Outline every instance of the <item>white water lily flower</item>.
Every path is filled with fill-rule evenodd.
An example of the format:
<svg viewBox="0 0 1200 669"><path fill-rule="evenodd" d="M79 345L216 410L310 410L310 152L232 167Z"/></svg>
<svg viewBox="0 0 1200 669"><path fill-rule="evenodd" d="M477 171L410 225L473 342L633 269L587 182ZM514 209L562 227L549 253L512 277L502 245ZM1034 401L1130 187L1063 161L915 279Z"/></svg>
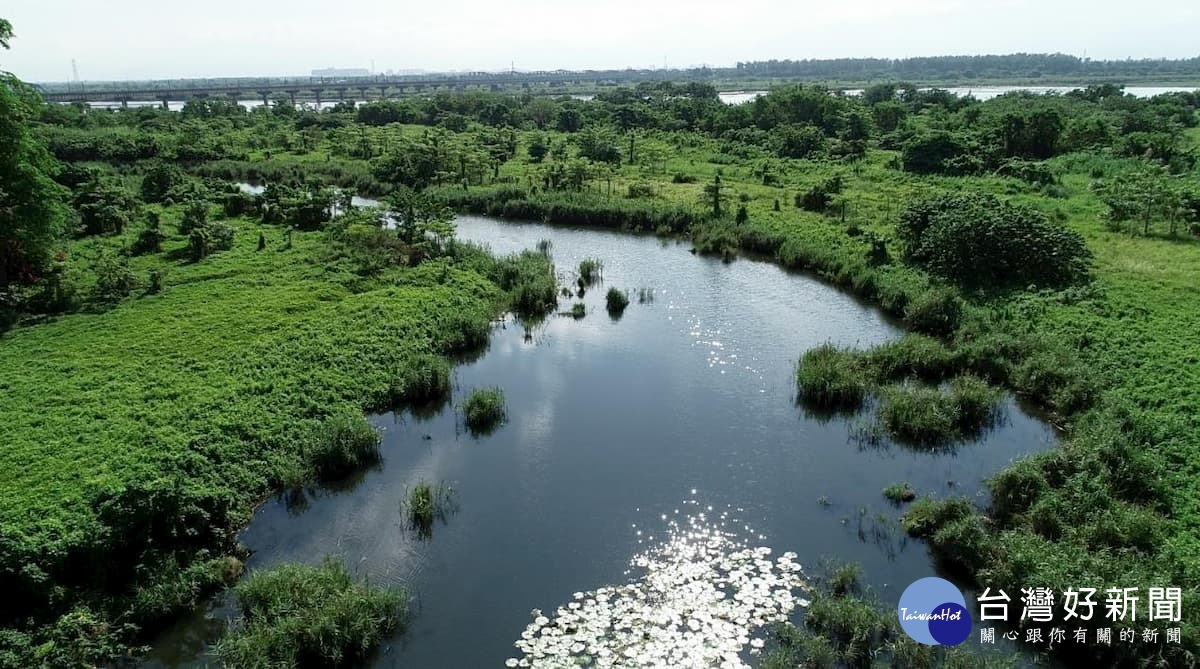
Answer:
<svg viewBox="0 0 1200 669"><path fill-rule="evenodd" d="M774 561L764 559L772 553L770 547L749 547L719 525L715 526L702 517L672 519L666 542L633 557L630 565L643 573L627 585L602 587L590 593L574 592L573 601L556 610L553 620L534 610L534 619L514 645L525 655L518 665L546 669L571 666L628 667L700 666L746 669L740 655L748 645L755 656L763 649L763 639L750 639L753 631L771 622L786 620L795 607L808 605L793 592L806 588L793 552L784 553Z"/></svg>

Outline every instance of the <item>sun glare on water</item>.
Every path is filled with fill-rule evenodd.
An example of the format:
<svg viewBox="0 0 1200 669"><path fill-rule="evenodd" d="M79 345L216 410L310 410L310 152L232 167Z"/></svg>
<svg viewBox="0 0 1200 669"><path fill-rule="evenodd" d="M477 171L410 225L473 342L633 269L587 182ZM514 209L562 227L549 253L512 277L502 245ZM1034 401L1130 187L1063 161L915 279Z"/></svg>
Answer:
<svg viewBox="0 0 1200 669"><path fill-rule="evenodd" d="M523 656L507 660L506 667L702 667L745 668L744 653L758 655L765 643L761 632L766 625L787 620L795 609L809 603L799 595L807 589L796 554L788 552L772 560L770 547L755 547L726 529L726 513L716 522L699 512L668 522L665 540L632 558L629 583L573 594L575 599L550 614L534 609L534 618L515 645ZM693 499L686 504L699 506Z"/></svg>

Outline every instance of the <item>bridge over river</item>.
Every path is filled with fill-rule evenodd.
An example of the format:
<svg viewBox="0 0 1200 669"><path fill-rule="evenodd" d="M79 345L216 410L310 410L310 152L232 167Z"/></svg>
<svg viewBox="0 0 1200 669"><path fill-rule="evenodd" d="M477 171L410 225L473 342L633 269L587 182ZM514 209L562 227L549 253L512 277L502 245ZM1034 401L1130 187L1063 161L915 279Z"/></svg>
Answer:
<svg viewBox="0 0 1200 669"><path fill-rule="evenodd" d="M39 86L45 99L51 102L105 102L160 101L165 108L168 103L206 97L226 97L237 100L259 97L266 103L275 98L286 96L292 101L358 101L385 99L443 91L460 91L470 89L492 90L545 88L550 90L574 86L631 83L643 81L703 81L712 79L712 72L704 70L620 70L620 71L476 73L391 76L387 75L341 78L306 77L298 78L236 78L226 79L56 84Z"/></svg>

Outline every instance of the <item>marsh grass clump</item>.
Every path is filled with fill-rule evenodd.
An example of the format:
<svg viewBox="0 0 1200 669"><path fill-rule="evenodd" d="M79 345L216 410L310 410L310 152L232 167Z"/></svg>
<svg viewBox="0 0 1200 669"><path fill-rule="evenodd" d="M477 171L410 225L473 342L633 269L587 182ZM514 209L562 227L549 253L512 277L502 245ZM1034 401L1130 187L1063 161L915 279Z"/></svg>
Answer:
<svg viewBox="0 0 1200 669"><path fill-rule="evenodd" d="M432 529L435 519L445 522L448 516L457 510L454 489L445 483L432 484L422 481L408 490L402 503L402 513L407 520L410 527L417 530L422 537L432 536Z"/></svg>
<svg viewBox="0 0 1200 669"><path fill-rule="evenodd" d="M841 349L829 343L803 353L797 368L797 382L800 402L817 409L851 411L858 410L862 405L868 390L868 386L858 353L849 349Z"/></svg>
<svg viewBox="0 0 1200 669"><path fill-rule="evenodd" d="M581 302L573 303L571 310L566 314L577 320L583 319L586 315L586 305Z"/></svg>
<svg viewBox="0 0 1200 669"><path fill-rule="evenodd" d="M949 287L942 287L928 290L909 299L904 308L904 320L908 326L919 332L931 335L944 337L953 334L961 323L964 307L963 302L957 291Z"/></svg>
<svg viewBox="0 0 1200 669"><path fill-rule="evenodd" d="M960 369L959 360L954 350L935 338L920 334L910 333L897 340L879 345L869 350L865 355L865 361L877 381L897 381L909 378L915 378L930 382L939 382L957 373Z"/></svg>
<svg viewBox="0 0 1200 669"><path fill-rule="evenodd" d="M930 538L938 531L950 523L970 517L976 512L970 500L964 497L953 497L940 500L927 497L922 497L914 502L901 519L902 526L906 533L916 538Z"/></svg>
<svg viewBox="0 0 1200 669"><path fill-rule="evenodd" d="M319 566L285 564L268 570L251 573L235 590L241 615L240 624L217 645L216 651L224 666L235 669L253 667L341 667L353 665L365 660L384 639L405 626L408 597L403 590L356 582L344 565L329 557Z"/></svg>
<svg viewBox="0 0 1200 669"><path fill-rule="evenodd" d="M606 308L610 315L618 317L622 314L629 304L630 300L626 292L613 287L609 289L606 295Z"/></svg>
<svg viewBox="0 0 1200 669"><path fill-rule="evenodd" d="M389 390L390 399L394 406L406 403L411 404L430 404L449 397L451 389L451 370L449 362L440 356L429 354L424 354L404 362L392 381Z"/></svg>
<svg viewBox="0 0 1200 669"><path fill-rule="evenodd" d="M318 478L327 481L343 478L363 467L378 462L380 455L379 451L381 439L379 432L360 414L338 414L327 419L315 430L306 453L306 458Z"/></svg>
<svg viewBox="0 0 1200 669"><path fill-rule="evenodd" d="M1000 393L975 376L963 376L952 380L947 391L937 387L914 384L887 386L881 390L877 421L889 436L906 443L922 446L941 446L953 441L977 437L981 431L993 424L997 417Z"/></svg>
<svg viewBox="0 0 1200 669"><path fill-rule="evenodd" d="M728 261L736 257L740 244L740 235L735 225L727 221L715 221L692 226L692 244L695 252L704 255L717 255Z"/></svg>
<svg viewBox="0 0 1200 669"><path fill-rule="evenodd" d="M478 435L490 433L506 420L507 412L503 390L498 387L474 388L467 397L462 406L465 424L472 433Z"/></svg>
<svg viewBox="0 0 1200 669"><path fill-rule="evenodd" d="M601 260L593 258L586 258L579 263L579 277L585 286L589 286L602 279L603 265Z"/></svg>
<svg viewBox="0 0 1200 669"><path fill-rule="evenodd" d="M883 493L884 497L897 506L911 502L916 499L916 493L909 482L904 482L890 485L884 488Z"/></svg>

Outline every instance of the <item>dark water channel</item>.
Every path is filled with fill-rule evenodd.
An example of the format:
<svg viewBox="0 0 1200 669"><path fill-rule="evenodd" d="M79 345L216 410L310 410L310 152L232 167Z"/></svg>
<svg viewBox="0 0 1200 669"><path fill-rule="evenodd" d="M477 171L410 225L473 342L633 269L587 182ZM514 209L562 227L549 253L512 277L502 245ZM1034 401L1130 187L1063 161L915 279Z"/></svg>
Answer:
<svg viewBox="0 0 1200 669"><path fill-rule="evenodd" d="M886 485L907 480L921 493L981 495L981 480L1018 456L1050 447L1054 430L1007 402L1003 421L980 440L937 455L895 446L861 447L851 438L850 419L809 417L794 403L794 365L801 351L826 342L866 347L898 337L902 332L879 312L815 280L746 258L729 264L691 254L687 244L615 233L463 217L458 220L458 236L485 243L500 255L531 247L548 238L562 283L572 283L580 259L594 257L603 260L603 284L586 293L586 318L553 317L530 333L510 320L497 326L487 351L456 369L453 405L429 418L396 413L371 417L384 437L382 465L338 489L310 489L303 505L277 499L262 507L241 539L253 553L247 568L256 570L290 560L317 564L327 553L339 556L353 571L378 583L403 585L416 595L410 627L379 654L375 667L497 667L518 654L513 647L536 608L550 611L572 600L573 593L626 582L631 556L661 541L668 522L704 511L750 543L794 552L807 573L818 573L824 559L856 560L883 602L895 602L908 583L934 573L923 543L906 540L894 522L899 513L880 494ZM206 647L231 611L220 599L163 635L147 664L154 667L204 666ZM407 488L421 481L444 482L454 488L458 510L423 539L407 528L399 510ZM476 439L463 432L454 408L471 388L497 384L506 392L509 421L492 435ZM618 321L604 312L604 292L611 286L631 290L631 304ZM563 311L579 299L561 299ZM654 299L638 301L643 287Z"/></svg>

